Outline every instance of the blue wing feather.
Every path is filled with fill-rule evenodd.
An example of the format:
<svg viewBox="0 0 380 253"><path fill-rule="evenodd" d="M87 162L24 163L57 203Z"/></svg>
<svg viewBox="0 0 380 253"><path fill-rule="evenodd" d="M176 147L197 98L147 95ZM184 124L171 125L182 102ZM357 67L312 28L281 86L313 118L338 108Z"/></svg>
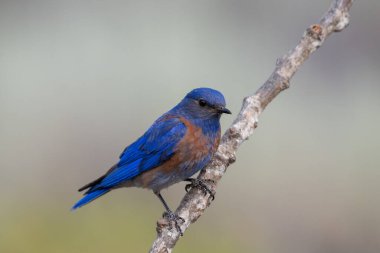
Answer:
<svg viewBox="0 0 380 253"><path fill-rule="evenodd" d="M91 183L81 188L80 191L89 187L91 188L86 192L84 197L73 206L73 210L86 204L105 194L114 188L128 180L129 180L146 171L154 168L160 165L172 157L175 152L175 148L185 134L187 129L183 122L179 118L163 115L149 128L147 132L136 141L125 149L121 155L118 163L105 175Z"/></svg>
<svg viewBox="0 0 380 253"><path fill-rule="evenodd" d="M186 127L179 118L163 116L156 121L148 130L148 131L135 142L126 148L120 156L120 159L116 167L111 170L100 183L92 187L89 192L100 189L107 189L115 187L122 183L135 177L143 172L154 168L166 161L174 154L176 146L186 133Z"/></svg>

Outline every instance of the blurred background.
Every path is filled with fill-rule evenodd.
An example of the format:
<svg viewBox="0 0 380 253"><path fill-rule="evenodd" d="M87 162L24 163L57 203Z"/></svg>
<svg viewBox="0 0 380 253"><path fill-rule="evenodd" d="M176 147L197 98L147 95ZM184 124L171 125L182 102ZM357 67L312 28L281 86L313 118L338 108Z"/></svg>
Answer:
<svg viewBox="0 0 380 253"><path fill-rule="evenodd" d="M0 253L47 252L67 253L84 252L147 252L156 234L155 225L163 210L162 205L151 192L139 189L119 189L75 212L70 212L70 207L82 196L75 190L105 172L117 159L124 147L139 137L156 118L176 104L191 89L203 86L215 88L224 93L229 107L235 114L222 118L223 130L228 127L240 109L243 97L254 92L270 75L277 59L294 46L307 26L318 21L330 4L331 0L315 1L214 0L208 1L94 1L26 1L0 0ZM380 1L355 1L351 14L351 25L341 33L333 35L302 67L291 82L291 87L272 102L261 116L259 127L252 137L239 150L236 163L231 166L219 186L216 199L201 219L187 231L178 243L175 252L346 253L380 253L380 133L380 89L378 79L380 64ZM176 208L185 192L183 183L162 192L171 207Z"/></svg>

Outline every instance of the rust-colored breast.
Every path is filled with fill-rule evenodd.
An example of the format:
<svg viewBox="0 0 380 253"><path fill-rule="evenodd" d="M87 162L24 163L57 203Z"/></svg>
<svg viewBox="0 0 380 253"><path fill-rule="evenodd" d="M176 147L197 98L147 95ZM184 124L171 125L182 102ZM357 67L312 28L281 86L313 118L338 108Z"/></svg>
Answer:
<svg viewBox="0 0 380 253"><path fill-rule="evenodd" d="M181 120L185 125L187 129L186 135L184 137L178 146L178 151L183 154L184 157L191 160L199 158L201 156L207 155L210 151L210 144L208 139L203 133L201 128L194 125L184 118L180 118Z"/></svg>
<svg viewBox="0 0 380 253"><path fill-rule="evenodd" d="M194 125L184 118L180 116L180 120L183 122L187 129L186 134L176 147L175 154L167 161L155 168L145 172L133 180L135 185L144 188L150 188L154 190L160 190L180 181L181 181L195 173L193 170L201 160L215 151L219 144L219 137L214 140L210 143L210 141L203 133L201 128Z"/></svg>

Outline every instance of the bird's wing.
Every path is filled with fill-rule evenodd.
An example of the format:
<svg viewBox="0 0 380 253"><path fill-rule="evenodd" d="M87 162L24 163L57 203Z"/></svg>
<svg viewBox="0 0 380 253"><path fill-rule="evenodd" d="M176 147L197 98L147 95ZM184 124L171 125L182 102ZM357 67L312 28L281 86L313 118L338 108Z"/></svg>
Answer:
<svg viewBox="0 0 380 253"><path fill-rule="evenodd" d="M147 132L136 141L126 148L120 156L119 162L100 180L95 185L91 185L88 193L100 189L107 189L115 187L124 182L140 174L145 171L152 169L162 164L174 155L176 146L184 136L187 129L183 122L179 118L166 115L164 115L155 122L147 131Z"/></svg>

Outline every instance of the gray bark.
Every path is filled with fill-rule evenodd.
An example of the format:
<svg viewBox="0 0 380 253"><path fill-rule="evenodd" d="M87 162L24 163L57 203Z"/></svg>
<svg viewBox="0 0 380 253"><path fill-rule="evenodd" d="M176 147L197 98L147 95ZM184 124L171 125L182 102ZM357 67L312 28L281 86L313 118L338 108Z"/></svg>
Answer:
<svg viewBox="0 0 380 253"><path fill-rule="evenodd" d="M328 36L334 32L342 31L349 23L349 10L354 0L334 0L330 7L326 13L317 24L312 25L306 30L298 44L286 54L277 60L275 69L266 82L252 95L244 98L241 110L231 126L225 133L222 138L220 145L212 161L206 168L202 170L198 178L214 181L207 184L215 192L218 183L225 173L228 166L235 161L235 154L239 147L254 131L258 124L258 120L259 116L269 103L282 91L288 88L290 84L290 80L299 68L309 57L312 53L320 47ZM185 195L175 213L186 221L179 226L183 232L202 215L210 204L211 200L208 195L206 196L197 189L192 189ZM167 219L160 219L157 223L157 236L149 253L170 253L180 237L180 233L174 229L170 229Z"/></svg>

